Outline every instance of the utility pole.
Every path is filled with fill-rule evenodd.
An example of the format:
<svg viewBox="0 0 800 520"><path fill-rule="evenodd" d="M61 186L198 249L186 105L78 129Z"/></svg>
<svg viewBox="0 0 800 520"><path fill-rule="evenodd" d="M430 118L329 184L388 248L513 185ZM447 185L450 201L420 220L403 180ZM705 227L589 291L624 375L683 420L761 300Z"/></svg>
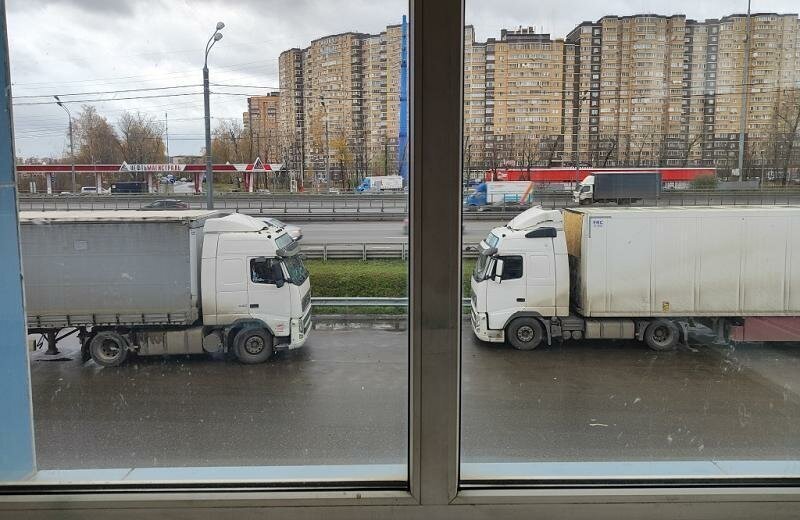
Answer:
<svg viewBox="0 0 800 520"><path fill-rule="evenodd" d="M325 132L325 173L326 181L330 183L329 158L329 133L328 116L327 107L325 103L324 97L321 97L321 104L324 110ZM319 191L318 179L315 179L315 183L317 194Z"/></svg>
<svg viewBox="0 0 800 520"><path fill-rule="evenodd" d="M56 94L54 97L58 106L64 109L68 115L68 119L69 123L68 126L70 150L71 172L71 181L72 187L71 189L72 193L77 193L77 186L75 166L75 160L73 136L73 128L71 114L67 107L62 103ZM98 185L97 190L101 189Z"/></svg>
<svg viewBox="0 0 800 520"><path fill-rule="evenodd" d="M389 175L388 168L388 144L385 134L384 136L384 175Z"/></svg>
<svg viewBox="0 0 800 520"><path fill-rule="evenodd" d="M740 121L739 146L738 160L739 182L744 182L744 172L743 168L744 158L745 139L747 116L747 106L749 82L750 35L750 24L751 0L748 0L748 4L745 29L745 37L744 66L742 84L742 94Z"/></svg>
<svg viewBox="0 0 800 520"><path fill-rule="evenodd" d="M171 161L170 159L169 146L169 142L168 121L168 114L169 113L165 112L165 123L166 145L166 151L167 161L168 165Z"/></svg>
<svg viewBox="0 0 800 520"><path fill-rule="evenodd" d="M580 181L580 153L579 144L580 128L581 124L580 119L580 114L582 103L585 99L588 91L581 93L578 100L577 108L576 127L574 147L575 149L575 189L577 189Z"/></svg>
<svg viewBox="0 0 800 520"><path fill-rule="evenodd" d="M204 105L206 157L206 169L205 173L206 177L207 193L207 209L214 209L213 194L213 174L211 142L210 111L209 70L208 72L207 61L209 52L215 43L222 39L223 35L219 31L225 26L223 22L217 22L215 31L209 39L206 46L203 71Z"/></svg>

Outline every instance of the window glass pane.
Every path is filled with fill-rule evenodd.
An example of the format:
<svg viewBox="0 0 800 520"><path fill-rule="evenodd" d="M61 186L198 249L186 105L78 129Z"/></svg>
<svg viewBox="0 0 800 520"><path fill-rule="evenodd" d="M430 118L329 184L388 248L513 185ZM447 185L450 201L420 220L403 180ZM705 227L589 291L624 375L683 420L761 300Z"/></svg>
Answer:
<svg viewBox="0 0 800 520"><path fill-rule="evenodd" d="M389 0L373 4L342 1L307 4L196 2L58 3L35 7L24 1L8 1L21 236L38 478L45 481L200 479L283 480L293 475L285 466L301 466L293 480L406 480L408 455L408 342L407 327L408 219L408 4L402 0ZM210 144L206 144L203 73L203 60L208 60ZM210 154L213 176L206 176L206 150ZM207 208L212 187L214 209Z"/></svg>
<svg viewBox="0 0 800 520"><path fill-rule="evenodd" d="M800 121L800 54L796 53L800 24L794 3L775 0L760 3L752 17L723 3L618 2L614 4L467 0L464 48L463 171L464 207L464 298L469 297L462 337L462 479L475 480L549 478L790 476L798 474L800 413L796 383L800 377L800 273L796 247L800 220L796 186L800 177L799 133L787 121Z"/></svg>

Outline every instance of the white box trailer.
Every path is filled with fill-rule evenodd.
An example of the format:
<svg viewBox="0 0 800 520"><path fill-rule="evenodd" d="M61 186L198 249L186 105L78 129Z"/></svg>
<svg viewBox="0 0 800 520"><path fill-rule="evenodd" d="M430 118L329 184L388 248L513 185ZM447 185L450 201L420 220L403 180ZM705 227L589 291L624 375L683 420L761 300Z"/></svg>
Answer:
<svg viewBox="0 0 800 520"><path fill-rule="evenodd" d="M680 340L686 340L689 323L704 323L716 330L720 337L744 341L800 341L800 207L758 206L718 207L600 208L557 210L528 209L503 227L495 228L481 244L481 250L472 279L472 324L478 338L488 341L509 341L515 348L528 349L554 339L640 339L656 350L673 349Z"/></svg>
<svg viewBox="0 0 800 520"><path fill-rule="evenodd" d="M624 316L775 316L800 314L800 207L753 207L680 208L634 208L565 210L564 221L568 253L573 260L576 275L573 306L585 317Z"/></svg>

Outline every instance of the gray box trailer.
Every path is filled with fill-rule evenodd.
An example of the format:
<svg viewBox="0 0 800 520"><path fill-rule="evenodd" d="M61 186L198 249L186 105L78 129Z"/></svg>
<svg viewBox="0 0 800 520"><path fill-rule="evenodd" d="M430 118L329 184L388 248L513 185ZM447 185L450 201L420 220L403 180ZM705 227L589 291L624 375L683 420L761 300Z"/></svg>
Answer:
<svg viewBox="0 0 800 520"><path fill-rule="evenodd" d="M29 331L63 327L138 325L189 325L200 319L200 263L204 221L209 218L223 214L198 209L176 213L165 211L136 214L107 211L47 212L23 212L20 217L22 258L27 317Z"/></svg>
<svg viewBox="0 0 800 520"><path fill-rule="evenodd" d="M662 183L660 172L654 171L652 172L637 172L633 173L623 172L594 172L594 189L593 198L594 202L619 201L655 200L660 196Z"/></svg>

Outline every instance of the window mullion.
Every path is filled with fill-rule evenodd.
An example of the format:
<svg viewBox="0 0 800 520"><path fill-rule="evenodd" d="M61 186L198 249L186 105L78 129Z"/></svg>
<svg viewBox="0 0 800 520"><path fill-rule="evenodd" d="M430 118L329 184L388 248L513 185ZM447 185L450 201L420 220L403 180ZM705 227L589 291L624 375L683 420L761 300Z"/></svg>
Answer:
<svg viewBox="0 0 800 520"><path fill-rule="evenodd" d="M26 349L26 331L23 299L16 190L15 159L13 140L11 97L5 5L0 5L0 98L0 262L4 268L0 270L0 286L2 293L0 300L0 328L2 332L3 360L0 375L0 415L3 419L3 426L0 430L0 480L22 479L35 471L35 464L29 367L29 361Z"/></svg>
<svg viewBox="0 0 800 520"><path fill-rule="evenodd" d="M459 413L461 298L461 192L460 171L461 157L463 0L411 0L411 147L412 180L410 190L411 267L410 288L411 303L410 464L411 491L422 504L446 504L456 496L458 482L459 444Z"/></svg>

